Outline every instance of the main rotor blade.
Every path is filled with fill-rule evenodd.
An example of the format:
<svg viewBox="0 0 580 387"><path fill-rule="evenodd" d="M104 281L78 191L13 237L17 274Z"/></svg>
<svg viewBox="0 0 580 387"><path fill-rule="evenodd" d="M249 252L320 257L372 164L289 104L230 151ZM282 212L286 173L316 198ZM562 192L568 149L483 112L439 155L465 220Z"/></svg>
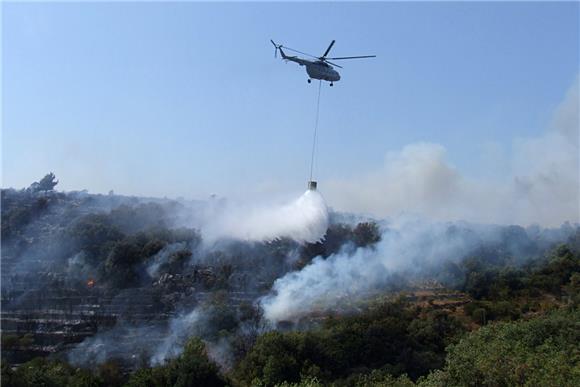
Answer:
<svg viewBox="0 0 580 387"><path fill-rule="evenodd" d="M327 59L337 60L350 59L367 58L372 58L377 56L375 55L368 55L364 56L359 56L341 57L337 57L329 58Z"/></svg>
<svg viewBox="0 0 580 387"><path fill-rule="evenodd" d="M335 40L332 40L332 41L327 49L321 58L325 58L326 56L329 52L333 46L335 42Z"/></svg>
<svg viewBox="0 0 580 387"><path fill-rule="evenodd" d="M342 68L342 66L336 64L329 61L325 59L324 62L328 63L339 68Z"/></svg>
<svg viewBox="0 0 580 387"><path fill-rule="evenodd" d="M315 56L310 54L293 49L286 46L281 45L280 47L284 48L284 49L298 53L305 55L306 55L313 58L317 59L319 58Z"/></svg>

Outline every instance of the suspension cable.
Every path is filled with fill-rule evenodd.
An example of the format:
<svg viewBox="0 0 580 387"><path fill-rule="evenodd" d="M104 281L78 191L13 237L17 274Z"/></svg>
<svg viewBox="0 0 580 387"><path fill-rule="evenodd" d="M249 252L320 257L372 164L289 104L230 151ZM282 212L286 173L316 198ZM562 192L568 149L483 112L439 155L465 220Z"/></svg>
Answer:
<svg viewBox="0 0 580 387"><path fill-rule="evenodd" d="M317 131L319 119L319 112L320 102L321 88L322 80L319 80L318 94L317 99L316 114L314 130L313 139L311 158L310 173L310 177L309 181L312 181L313 176L313 172L315 157L316 145L317 135Z"/></svg>

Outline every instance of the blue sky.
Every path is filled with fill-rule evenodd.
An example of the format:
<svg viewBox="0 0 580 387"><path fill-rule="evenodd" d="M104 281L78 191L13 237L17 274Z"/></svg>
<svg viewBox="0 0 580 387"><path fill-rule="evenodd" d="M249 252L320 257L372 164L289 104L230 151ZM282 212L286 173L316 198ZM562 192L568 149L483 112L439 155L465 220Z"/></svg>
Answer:
<svg viewBox="0 0 580 387"><path fill-rule="evenodd" d="M2 3L2 187L25 187L51 170L61 179L60 189L159 196L201 198L213 193L228 196L304 189L308 176L317 84L307 84L304 68L274 59L270 39L312 54L321 54L332 39L336 39L332 56L376 54L376 59L343 62L342 79L332 88L323 83L320 117L317 180L342 179L382 166L386 153L420 141L442 144L451 163L468 175L502 174L482 168L481 149L490 145L508 149L514 139L538 135L549 126L554 111L577 76L579 63L579 3L552 3L152 3Z"/></svg>

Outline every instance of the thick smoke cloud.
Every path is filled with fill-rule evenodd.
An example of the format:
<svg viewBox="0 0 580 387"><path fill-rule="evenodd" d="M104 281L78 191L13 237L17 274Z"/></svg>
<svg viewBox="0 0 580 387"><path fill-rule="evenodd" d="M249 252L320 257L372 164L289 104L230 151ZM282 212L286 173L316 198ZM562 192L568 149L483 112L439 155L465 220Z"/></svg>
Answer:
<svg viewBox="0 0 580 387"><path fill-rule="evenodd" d="M353 250L347 248L340 253L327 258L317 257L307 266L298 272L292 272L277 280L273 286L273 293L265 297L261 300L265 318L273 322L284 320L296 320L314 311L328 311L338 308L342 302L355 300L372 290L383 287L390 282L392 274L420 270L435 261L458 256L476 242L456 235L450 235L446 224L431 223L410 217L404 217L394 222L383 232L381 241L375 246Z"/></svg>
<svg viewBox="0 0 580 387"><path fill-rule="evenodd" d="M214 241L221 238L228 238L251 241L266 241L284 237L300 242L317 242L324 236L328 226L328 211L323 197L317 191L307 191L300 197L292 202L281 205L254 204L234 205L224 201L214 201L207 210L205 216L206 222L200 226L205 240Z"/></svg>
<svg viewBox="0 0 580 387"><path fill-rule="evenodd" d="M315 312L325 312L342 310L376 293L421 281L436 278L444 265L451 262L459 263L473 254L477 256L486 249L496 247L515 259L512 264L523 263L538 250L554 243L567 240L575 231L568 223L557 229L540 229L536 226L526 230L518 226L501 226L474 224L463 222L433 222L426 219L410 216L401 216L384 223L380 242L369 247L354 248L347 245L338 253L327 258L317 257L300 271L288 273L274 282L271 293L259 301L264 311L264 317L272 323L283 321L296 321Z"/></svg>
<svg viewBox="0 0 580 387"><path fill-rule="evenodd" d="M371 213L380 217L396 215L403 212L420 214L438 220L467 220L477 222L529 225L534 223L551 227L558 226L565 221L576 222L580 219L579 199L579 119L578 83L577 79L556 112L550 128L540 137L516 139L513 144L507 176L499 180L473 178L464 175L446 159L446 150L441 144L419 143L408 145L400 151L388 153L383 167L358 178L325 182L325 194L335 208L346 211Z"/></svg>

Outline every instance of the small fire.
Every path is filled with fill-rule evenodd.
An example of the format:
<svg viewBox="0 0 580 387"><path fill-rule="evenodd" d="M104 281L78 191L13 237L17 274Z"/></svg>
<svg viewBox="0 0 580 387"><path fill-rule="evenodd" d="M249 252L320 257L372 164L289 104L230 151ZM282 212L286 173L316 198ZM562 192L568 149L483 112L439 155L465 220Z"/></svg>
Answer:
<svg viewBox="0 0 580 387"><path fill-rule="evenodd" d="M93 279L89 279L87 282L87 286L90 288L92 288L95 284L95 280Z"/></svg>

